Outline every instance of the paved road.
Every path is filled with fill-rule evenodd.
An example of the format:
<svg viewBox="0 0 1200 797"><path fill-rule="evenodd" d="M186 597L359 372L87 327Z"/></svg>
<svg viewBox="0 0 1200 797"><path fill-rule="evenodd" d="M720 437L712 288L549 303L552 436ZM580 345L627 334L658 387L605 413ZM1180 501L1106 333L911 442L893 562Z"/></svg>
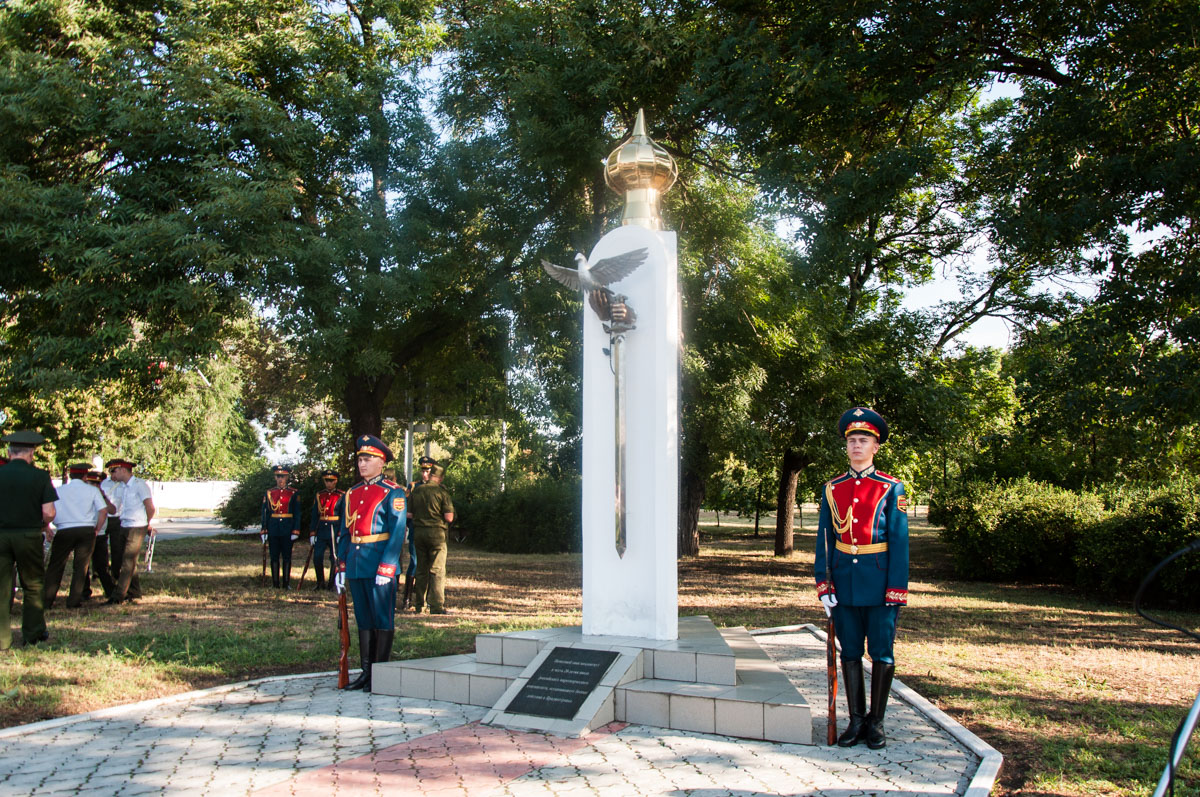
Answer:
<svg viewBox="0 0 1200 797"><path fill-rule="evenodd" d="M6 795L86 794L92 797L161 793L188 795L351 795L404 794L524 797L528 795L690 795L697 797L765 795L810 795L814 797L957 795L966 794L981 759L912 704L896 699L889 709L890 744L884 750L777 744L615 722L580 740L482 726L485 708L336 690L334 674L275 678L120 707L0 732L0 791ZM820 642L805 631L757 637L803 691L823 662Z"/></svg>
<svg viewBox="0 0 1200 797"><path fill-rule="evenodd" d="M201 537L232 533L252 533L257 530L233 530L226 527L216 518L161 518L154 521L160 539L174 539L186 537Z"/></svg>

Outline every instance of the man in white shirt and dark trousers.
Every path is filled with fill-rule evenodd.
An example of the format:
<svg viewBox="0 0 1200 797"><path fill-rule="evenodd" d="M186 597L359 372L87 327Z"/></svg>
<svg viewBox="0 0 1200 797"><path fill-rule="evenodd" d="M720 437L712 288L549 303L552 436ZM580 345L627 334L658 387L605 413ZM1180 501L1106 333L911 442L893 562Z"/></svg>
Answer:
<svg viewBox="0 0 1200 797"><path fill-rule="evenodd" d="M115 584L112 576L108 540L108 530L114 522L118 524L117 509L101 485L105 482L113 484L101 471L91 470L84 478L88 483L98 488L105 502L107 510L107 520L96 535L91 558L90 574L84 588L84 602L92 597L91 577L97 577L101 582L105 598L111 597Z"/></svg>
<svg viewBox="0 0 1200 797"><path fill-rule="evenodd" d="M105 598L111 598L115 591L116 577L119 571L120 561L116 546L120 531L120 512L126 484L116 481L109 476L100 481L100 488L109 504L109 511L105 539L98 538L93 555L93 570L100 579L105 591ZM105 472L110 472L113 466L122 460L118 458L109 460L105 465Z"/></svg>
<svg viewBox="0 0 1200 797"><path fill-rule="evenodd" d="M113 604L137 600L142 597L137 570L138 557L147 534L153 536L155 532L151 524L156 511L148 484L132 474L135 463L121 459L113 462L110 468L110 474L114 481L121 482L125 487L120 506L120 527L116 536L111 540L116 584L114 592L106 603Z"/></svg>
<svg viewBox="0 0 1200 797"><path fill-rule="evenodd" d="M51 609L60 587L68 556L74 555L69 593L66 603L67 608L78 608L83 602L88 568L97 535L107 522L107 503L98 488L84 480L90 468L86 463L68 466L68 482L57 489L58 499L55 503L55 523L57 530L52 540L43 595L45 610Z"/></svg>

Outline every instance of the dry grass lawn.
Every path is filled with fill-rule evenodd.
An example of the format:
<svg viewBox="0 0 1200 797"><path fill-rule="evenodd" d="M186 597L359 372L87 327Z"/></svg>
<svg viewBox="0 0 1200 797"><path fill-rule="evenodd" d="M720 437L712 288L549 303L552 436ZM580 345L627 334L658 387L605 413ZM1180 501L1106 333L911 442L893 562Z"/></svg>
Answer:
<svg viewBox="0 0 1200 797"><path fill-rule="evenodd" d="M1200 688L1198 648L1177 634L1146 625L1128 606L1097 603L1054 587L956 582L936 530L914 520L911 603L902 613L897 650L898 676L1006 754L997 795L1149 795L1165 761L1167 740ZM0 654L0 725L6 726L265 675L333 669L337 656L335 598L308 589L282 594L260 585L261 551L256 536L163 541L157 548L154 573L142 575L147 598L135 606L105 607L96 602L74 611L59 606L49 615L51 645ZM462 545L451 547L447 601L453 614L399 619L395 657L422 657L470 650L477 632L580 623L580 559L572 555L524 556L485 553ZM702 555L679 564L680 614L707 614L720 626L766 627L824 620L812 589L812 533L798 532L793 559L774 558L769 525L757 539L748 527L724 521L719 529L707 525ZM1194 752L1181 775L1191 781L1175 794L1198 794L1199 766ZM1194 629L1200 621L1197 615L1173 615L1175 622Z"/></svg>

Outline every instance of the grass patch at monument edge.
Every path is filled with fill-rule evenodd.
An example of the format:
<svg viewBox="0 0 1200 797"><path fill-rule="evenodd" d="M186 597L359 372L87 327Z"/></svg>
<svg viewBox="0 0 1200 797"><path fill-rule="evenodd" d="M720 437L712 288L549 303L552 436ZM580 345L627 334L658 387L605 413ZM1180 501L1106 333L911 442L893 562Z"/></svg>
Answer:
<svg viewBox="0 0 1200 797"><path fill-rule="evenodd" d="M897 645L898 677L1006 754L996 794L1149 795L1164 763L1168 739L1200 687L1200 662L1196 648L1177 634L1149 626L1126 607L1099 603L1058 588L956 581L935 530L914 520L911 606L902 611ZM0 724L7 726L267 675L333 670L337 660L336 601L331 593L314 593L311 570L303 589L281 594L261 584L261 548L256 535L161 540L152 573L142 575L146 599L134 606L105 607L94 601L78 611L63 608L64 594L48 617L52 638L49 647L14 650L0 657ZM450 616L398 616L394 658L414 658L468 652L477 633L579 624L581 563L576 555L530 556L495 554L451 544L447 593ZM766 627L825 621L812 589L812 532L798 531L794 558L776 558L766 519L762 537L724 522L719 533L707 526L700 556L680 562L680 614L707 614L720 626ZM1192 752L1180 774L1186 784L1176 794L1197 794L1197 756ZM297 584L307 548L297 543L293 585ZM1174 622L1194 629L1200 616L1175 614Z"/></svg>

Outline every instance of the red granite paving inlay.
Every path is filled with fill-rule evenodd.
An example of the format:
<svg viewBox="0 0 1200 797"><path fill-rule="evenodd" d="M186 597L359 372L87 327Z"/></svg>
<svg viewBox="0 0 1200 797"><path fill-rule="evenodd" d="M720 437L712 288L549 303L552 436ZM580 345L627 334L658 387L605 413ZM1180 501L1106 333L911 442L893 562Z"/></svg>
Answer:
<svg viewBox="0 0 1200 797"><path fill-rule="evenodd" d="M590 744L589 739L564 739L547 735L481 725L477 722L422 737L343 762L307 772L290 780L255 792L262 797L306 797L319 793L324 797L340 795L347 797L401 788L406 793L478 795L539 768L548 766ZM626 723L615 722L598 729L594 733L614 733L626 727Z"/></svg>

